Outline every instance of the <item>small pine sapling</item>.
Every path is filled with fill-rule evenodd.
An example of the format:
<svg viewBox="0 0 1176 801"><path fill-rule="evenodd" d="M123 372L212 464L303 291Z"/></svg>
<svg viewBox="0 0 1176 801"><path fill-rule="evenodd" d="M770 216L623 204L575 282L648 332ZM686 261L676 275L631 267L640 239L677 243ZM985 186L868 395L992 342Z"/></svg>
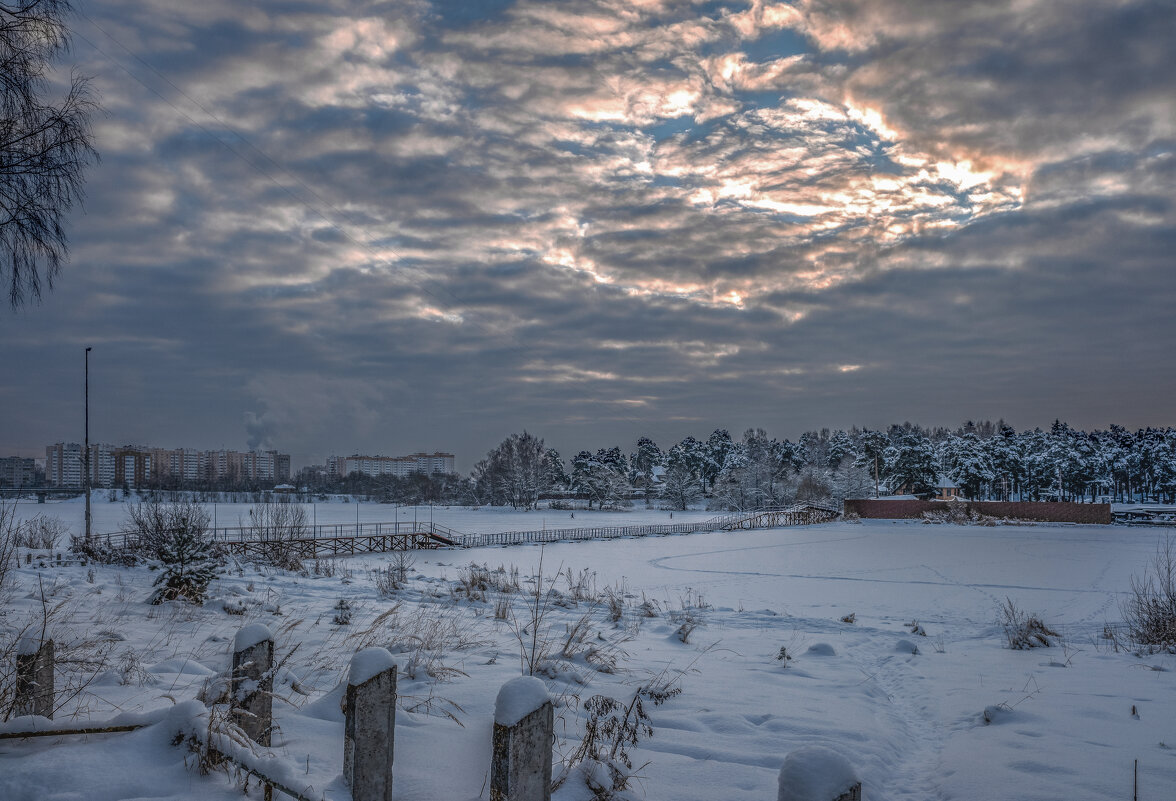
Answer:
<svg viewBox="0 0 1176 801"><path fill-rule="evenodd" d="M150 604L160 604L166 601L184 600L197 605L202 605L206 597L208 586L218 575L218 564L212 553L212 540L207 537L203 526L191 525L171 530L157 544L158 564L152 566L163 572L153 583L157 588L150 600Z"/></svg>

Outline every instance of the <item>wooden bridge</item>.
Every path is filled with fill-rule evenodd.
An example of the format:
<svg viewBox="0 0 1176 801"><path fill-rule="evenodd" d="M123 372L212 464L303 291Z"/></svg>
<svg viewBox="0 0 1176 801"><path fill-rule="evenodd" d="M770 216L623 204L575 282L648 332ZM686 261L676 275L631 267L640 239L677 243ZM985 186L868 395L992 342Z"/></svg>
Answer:
<svg viewBox="0 0 1176 801"><path fill-rule="evenodd" d="M683 534L716 531L729 531L824 523L837 519L841 515L838 510L814 504L797 504L789 507L730 513L694 523L594 527L562 528L461 535L459 544L464 547L476 547L490 545L508 545L530 543Z"/></svg>
<svg viewBox="0 0 1176 801"><path fill-rule="evenodd" d="M797 525L809 525L830 522L838 518L841 514L838 510L817 504L803 503L784 508L775 508L736 513L726 516L720 530L739 530L761 528L773 528Z"/></svg>
<svg viewBox="0 0 1176 801"><path fill-rule="evenodd" d="M355 523L289 527L228 527L211 529L211 539L225 553L244 558L267 558L280 551L305 559L448 547L466 548L483 546L681 534L715 531L732 531L825 523L837 519L839 511L814 504L797 504L789 507L731 513L692 523L566 528L467 534L430 522ZM140 538L130 532L95 536L97 543L116 550L132 550L140 546Z"/></svg>

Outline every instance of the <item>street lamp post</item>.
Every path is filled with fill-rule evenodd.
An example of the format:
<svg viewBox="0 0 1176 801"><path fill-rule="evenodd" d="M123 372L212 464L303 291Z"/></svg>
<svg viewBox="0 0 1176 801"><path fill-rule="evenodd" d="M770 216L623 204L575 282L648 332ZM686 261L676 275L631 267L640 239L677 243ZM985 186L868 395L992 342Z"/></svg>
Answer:
<svg viewBox="0 0 1176 801"><path fill-rule="evenodd" d="M91 479L89 433L88 396L88 363L91 347L85 347L84 411L85 423L84 468L85 516L85 536L88 541L91 537L92 533L91 500Z"/></svg>

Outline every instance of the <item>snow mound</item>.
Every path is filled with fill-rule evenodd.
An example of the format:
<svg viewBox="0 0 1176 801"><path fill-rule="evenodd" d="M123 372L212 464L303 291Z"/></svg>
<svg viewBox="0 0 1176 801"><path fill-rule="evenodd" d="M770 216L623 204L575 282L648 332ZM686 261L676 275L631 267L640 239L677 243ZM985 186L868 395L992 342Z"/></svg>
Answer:
<svg viewBox="0 0 1176 801"><path fill-rule="evenodd" d="M539 708L549 700L547 688L542 680L530 676L523 676L511 680L502 686L497 697L495 707L495 723L505 726L512 726Z"/></svg>
<svg viewBox="0 0 1176 801"><path fill-rule="evenodd" d="M1012 708L1007 705L1003 704L991 705L985 708L982 714L983 722L987 725L1005 722L1013 713Z"/></svg>
<svg viewBox="0 0 1176 801"><path fill-rule="evenodd" d="M240 629L235 636L233 648L236 653L247 649L267 640L273 640L274 636L269 628L263 624L259 623L253 623L245 626Z"/></svg>
<svg viewBox="0 0 1176 801"><path fill-rule="evenodd" d="M779 773L777 801L833 801L860 781L847 759L834 751L820 746L805 746L792 752L786 757Z"/></svg>
<svg viewBox="0 0 1176 801"><path fill-rule="evenodd" d="M191 659L183 658L173 658L152 666L147 670L151 673L171 673L183 675L205 676L215 674L215 671Z"/></svg>
<svg viewBox="0 0 1176 801"><path fill-rule="evenodd" d="M825 643L817 643L808 648L807 653L808 655L817 656L836 656L836 652L832 645Z"/></svg>
<svg viewBox="0 0 1176 801"><path fill-rule="evenodd" d="M348 678L348 684L354 686L361 685L387 670L396 668L392 654L385 648L376 646L364 649L356 653L351 660Z"/></svg>
<svg viewBox="0 0 1176 801"><path fill-rule="evenodd" d="M917 646L909 640L905 639L899 639L895 645L895 651L900 653L909 654L913 654L918 652Z"/></svg>

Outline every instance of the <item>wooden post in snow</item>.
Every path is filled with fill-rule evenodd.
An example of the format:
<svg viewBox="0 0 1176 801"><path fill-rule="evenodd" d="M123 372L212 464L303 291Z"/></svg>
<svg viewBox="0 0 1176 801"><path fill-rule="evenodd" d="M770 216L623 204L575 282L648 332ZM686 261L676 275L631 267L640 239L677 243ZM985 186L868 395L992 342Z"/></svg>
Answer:
<svg viewBox="0 0 1176 801"><path fill-rule="evenodd" d="M54 641L50 639L43 642L26 636L19 641L16 659L17 676L16 681L16 706L15 710L17 715L37 715L52 719L54 709Z"/></svg>

